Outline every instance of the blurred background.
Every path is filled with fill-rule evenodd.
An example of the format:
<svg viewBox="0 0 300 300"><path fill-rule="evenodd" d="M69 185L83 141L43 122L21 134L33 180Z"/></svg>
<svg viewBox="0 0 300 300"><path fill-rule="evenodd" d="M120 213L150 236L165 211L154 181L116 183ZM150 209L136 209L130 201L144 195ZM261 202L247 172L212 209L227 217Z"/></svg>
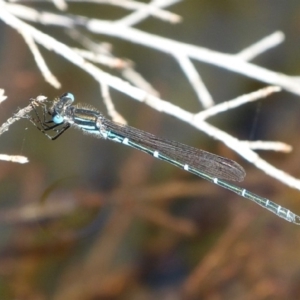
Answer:
<svg viewBox="0 0 300 300"><path fill-rule="evenodd" d="M76 130L69 130L56 141L49 140L27 120L17 121L1 138L1 153L27 156L30 162L24 165L0 161L0 299L32 300L59 299L69 300L122 299L297 299L300 295L300 228L277 217L255 204L195 176L133 149L85 135ZM182 16L183 22L173 25L150 17L136 28L172 39L227 53L236 53L277 30L283 31L286 36L285 42L255 59L254 63L272 70L295 76L299 74L300 24L300 4L296 1L226 1L186 0L172 6L169 10ZM1 104L0 119L2 123L27 104L30 98L42 94L51 99L68 91L74 93L76 101L90 104L107 114L99 93L99 86L90 76L61 57L40 47L49 67L62 84L62 89L56 90L44 81L28 48L19 34L0 21L0 88L4 88L8 99ZM293 145L293 153L287 154L266 152L261 154L267 161L296 177L300 178L300 159L299 128L300 100L298 96L283 91L261 101L251 103L212 118L210 122L242 140L277 140ZM213 140L190 126L135 101L117 91L111 90L111 95L117 109L131 126L233 159L245 168L248 177L240 185L300 214L300 192L286 186L258 170L218 141ZM163 53L111 37L87 34L94 42L111 42L113 55L131 60L136 70L144 76L163 98L193 113L202 109L193 91L173 58ZM205 83L218 104L267 85L245 77L210 65L195 62ZM130 13L118 7L88 3L69 4L69 13L107 20L115 20ZM38 25L39 29L70 45L79 46L60 28ZM44 10L60 13L51 2L23 2L23 4Z"/></svg>

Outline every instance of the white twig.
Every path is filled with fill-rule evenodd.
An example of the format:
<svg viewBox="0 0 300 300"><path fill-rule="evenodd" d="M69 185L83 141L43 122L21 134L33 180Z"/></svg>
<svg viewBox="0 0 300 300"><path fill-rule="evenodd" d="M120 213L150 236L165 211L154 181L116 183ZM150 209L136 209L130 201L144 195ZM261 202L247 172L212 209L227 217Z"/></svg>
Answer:
<svg viewBox="0 0 300 300"><path fill-rule="evenodd" d="M141 89L154 96L158 97L160 96L158 91L139 73L134 70L133 68L129 67L128 68L124 68L122 72L122 76L135 86Z"/></svg>
<svg viewBox="0 0 300 300"><path fill-rule="evenodd" d="M140 22L146 18L154 12L159 8L168 6L174 3L169 3L172 2L176 2L174 1L169 1L163 0L165 1L157 0L153 0L148 5L143 7L118 21L117 20L118 23L123 25L124 26L131 26L135 25ZM168 18L168 22L169 21L173 23L177 23L182 20L179 16L175 15L170 16L169 14Z"/></svg>
<svg viewBox="0 0 300 300"><path fill-rule="evenodd" d="M22 164L29 162L28 158L23 156L18 155L14 155L0 154L0 160L8 161L13 162L19 163Z"/></svg>
<svg viewBox="0 0 300 300"><path fill-rule="evenodd" d="M7 99L7 96L4 95L4 91L5 93L4 89L0 89L0 103L1 103Z"/></svg>
<svg viewBox="0 0 300 300"><path fill-rule="evenodd" d="M189 81L192 86L194 89L200 102L201 102L203 107L206 108L211 107L214 103L214 102L211 95L203 82L201 77L199 73L197 71L193 64L187 56L179 54L178 52L174 52L173 54L175 58L176 58Z"/></svg>
<svg viewBox="0 0 300 300"><path fill-rule="evenodd" d="M10 118L4 123L0 126L0 135L7 131L10 126L11 125L15 122L26 117L32 110L33 109L31 105L30 104L24 108L19 110L18 112L14 114L14 116ZM38 96L35 101L42 102L47 99L45 96Z"/></svg>
<svg viewBox="0 0 300 300"><path fill-rule="evenodd" d="M82 45L87 49L94 53L108 56L112 55L111 53L112 49L112 45L110 43L104 42L97 43L85 35L75 28L70 28L72 29L67 29L66 31L70 37Z"/></svg>
<svg viewBox="0 0 300 300"><path fill-rule="evenodd" d="M85 3L108 4L108 5L121 7L128 10L136 10L147 9L148 5L148 4L136 1L128 0L84 0ZM176 23L181 21L181 17L179 15L163 10L158 7L153 7L149 12L152 16L167 22ZM66 10L66 4L56 3L55 4L58 8L62 10ZM82 2L82 0L68 0L65 2ZM168 5L181 1L182 0L174 0L172 1L168 1L170 2ZM45 0L29 0L32 2L45 2ZM10 2L21 2L24 0L10 0ZM56 0L56 2L59 2L63 0L61 0Z"/></svg>
<svg viewBox="0 0 300 300"><path fill-rule="evenodd" d="M254 44L250 46L236 54L236 56L246 61L249 61L261 54L283 42L285 38L284 34L280 31L277 31L272 34L266 37Z"/></svg>
<svg viewBox="0 0 300 300"><path fill-rule="evenodd" d="M227 101L205 110L206 111L202 111L195 115L195 119L198 120L204 120L219 113L224 112L242 105L251 102L256 101L260 99L265 98L273 93L281 91L281 88L277 86L268 86L257 91L244 95L240 96L235 99Z"/></svg>
<svg viewBox="0 0 300 300"><path fill-rule="evenodd" d="M106 43L97 44L76 30L68 30L68 32L72 38L83 45L92 51L86 51L75 49L82 57L94 62L101 63L105 64L111 67L120 68L122 76L135 86L155 96L159 97L159 93L154 88L142 75L134 70L132 66L133 62L122 60L119 58L114 57L109 48Z"/></svg>
<svg viewBox="0 0 300 300"><path fill-rule="evenodd" d="M74 21L73 21L68 17L58 14L51 13L45 12L41 12L33 8L22 5L16 4L6 4L1 0L0 1L1 9L4 9L16 16L23 18L24 18L33 22L37 22L43 24L55 24L55 23L59 26L64 26L62 27L70 28L74 25ZM82 21L85 18L81 18Z"/></svg>
<svg viewBox="0 0 300 300"><path fill-rule="evenodd" d="M121 79L104 72L84 59L69 47L53 38L43 33L22 21L6 10L7 4L0 3L0 18L9 25L19 31L25 30L38 43L50 50L54 51L82 69L94 77L99 83L107 85L128 95L138 101L142 102L159 111L164 112L177 118L204 132L214 138L221 141L257 167L264 171L271 176L290 186L300 190L300 180L295 178L276 168L265 161L249 147L249 144L242 142L223 131L208 123L203 119L183 109L146 92L129 84ZM86 24L88 29L94 32L115 36L150 47L173 54L174 49L178 49L179 53L183 53L187 57L207 62L254 78L262 81L277 85L296 94L300 95L300 87L297 81L293 77L270 71L266 69L244 61L236 56L220 53L199 47L178 42L143 32L139 30L118 25L113 22L94 20L89 21L86 19L77 17L75 21L68 17L59 20L70 27L78 22L82 25ZM236 106L248 102L257 98L248 96L247 100L236 100L232 102ZM53 17L49 19L53 22Z"/></svg>
<svg viewBox="0 0 300 300"><path fill-rule="evenodd" d="M111 99L109 92L109 88L107 84L105 83L101 83L103 84L100 84L101 95L102 95L104 103L105 104L109 115L113 120L114 121L121 124L127 124L126 120L123 118L121 114L117 112Z"/></svg>
<svg viewBox="0 0 300 300"><path fill-rule="evenodd" d="M32 53L37 64L37 65L46 81L52 85L54 87L58 89L62 86L61 85L54 75L51 72L46 63L34 41L31 36L24 31L20 32L24 38L24 39Z"/></svg>
<svg viewBox="0 0 300 300"><path fill-rule="evenodd" d="M293 76L289 76L281 73L275 72L245 61L236 56L222 53L197 46L187 44L165 38L138 30L138 29L121 26L113 22L96 20L92 20L86 23L86 28L92 32L117 37L134 43L141 44L147 47L153 48L160 51L168 53L174 49L177 49L179 53L183 53L190 58L191 58L221 67L231 71L236 72L255 79L272 85L277 85L290 92L300 95L300 86L298 81L294 80Z"/></svg>
<svg viewBox="0 0 300 300"><path fill-rule="evenodd" d="M129 66L131 62L121 59L122 58L117 58L110 56L102 54L98 54L90 51L81 49L74 48L72 49L84 58L95 63L98 63L111 68L116 69L123 69Z"/></svg>
<svg viewBox="0 0 300 300"><path fill-rule="evenodd" d="M26 157L17 155L14 155L0 154L0 160L11 161L11 162L22 163L27 163L28 161L28 159ZM0 89L0 103L6 100L7 96L4 96L4 89Z"/></svg>
<svg viewBox="0 0 300 300"><path fill-rule="evenodd" d="M4 123L0 127L0 135L1 135L9 129L10 125L19 120L26 117L32 110L32 106L29 104L28 106L24 108L19 110L14 116L10 118ZM0 154L0 160L11 161L11 162L22 163L20 164L26 163L29 161L27 157L22 156L18 155L14 155ZM47 99L45 98L47 97L42 96L38 96L36 100L34 101L37 101L41 102ZM4 90L0 89L0 94L2 93L3 95Z"/></svg>
<svg viewBox="0 0 300 300"><path fill-rule="evenodd" d="M292 151L293 149L293 147L285 143L280 142L268 141L240 141L241 144L245 144L246 147L248 147L253 150L262 150L275 151L279 152L288 153Z"/></svg>
<svg viewBox="0 0 300 300"><path fill-rule="evenodd" d="M159 8L161 7L151 7L151 9L149 9L149 4L146 4L141 2L125 0L86 0L86 2L102 3L118 6L127 9L140 11L141 10L146 10L151 15L162 20L171 22L172 23L176 23L181 21L181 17L178 15ZM162 6L168 6L174 3L181 1L182 0L172 0ZM68 0L68 2L80 2L83 0Z"/></svg>
<svg viewBox="0 0 300 300"><path fill-rule="evenodd" d="M68 7L66 2L63 0L52 0L55 6L59 9L64 11L67 10Z"/></svg>
<svg viewBox="0 0 300 300"><path fill-rule="evenodd" d="M86 29L94 33L102 34L116 37L127 40L131 42L144 45L144 46L168 53L173 52L174 49L188 57L230 70L272 85L277 85L290 92L300 95L300 88L299 81L292 76L287 75L269 70L243 60L236 55L226 54L211 50L201 47L175 41L126 26L122 26L115 22L105 21L94 19L81 18L77 16L73 18L65 16L59 16L54 14L46 13L40 14L35 10L35 17L22 13L18 11L18 15L23 18L32 21L37 21L57 26L64 26L69 28L77 24L84 25ZM3 14L7 13L4 8L1 9ZM11 10L15 16L17 14L15 10ZM5 7L9 8L8 3Z"/></svg>

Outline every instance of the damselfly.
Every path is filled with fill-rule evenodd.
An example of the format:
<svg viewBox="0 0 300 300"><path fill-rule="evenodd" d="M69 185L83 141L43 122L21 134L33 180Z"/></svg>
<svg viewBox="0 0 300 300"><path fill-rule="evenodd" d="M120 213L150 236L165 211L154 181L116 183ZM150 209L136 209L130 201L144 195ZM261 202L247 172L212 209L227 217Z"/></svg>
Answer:
<svg viewBox="0 0 300 300"><path fill-rule="evenodd" d="M66 93L53 101L51 107L47 107L46 103L40 103L33 100L32 104L36 114L36 118L30 118L31 122L51 140L55 140L70 127L75 127L80 129L95 136L123 144L142 151L151 155L156 158L163 160L233 192L256 203L272 212L278 216L290 222L300 225L300 217L289 210L263 197L257 195L245 189L223 180L238 181L243 181L245 174L244 169L237 163L229 159L198 149L173 141L157 137L154 135L130 126L119 124L106 118L98 111L90 106L80 105L72 105L74 101L74 96L70 93ZM43 114L41 117L37 109L38 104L43 107Z"/></svg>

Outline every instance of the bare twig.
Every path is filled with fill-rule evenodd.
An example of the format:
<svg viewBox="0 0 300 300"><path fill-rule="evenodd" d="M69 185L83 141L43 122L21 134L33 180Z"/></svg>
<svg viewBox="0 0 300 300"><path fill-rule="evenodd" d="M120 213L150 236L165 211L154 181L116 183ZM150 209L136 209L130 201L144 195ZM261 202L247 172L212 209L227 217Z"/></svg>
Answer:
<svg viewBox="0 0 300 300"><path fill-rule="evenodd" d="M128 95L132 98L138 101L143 102L160 112L164 112L177 118L204 132L208 135L216 139L221 141L257 167L273 177L290 186L300 190L300 180L295 178L276 168L264 160L256 153L251 149L251 145L240 141L236 138L208 123L204 119L213 114L250 101L254 101L265 94L266 90L258 92L259 96L244 96L240 99L234 100L219 107L215 110L212 107L207 116L205 111L195 115L167 101L161 99L129 84L129 83L102 71L94 65L88 62L68 46L45 34L17 18L14 11L9 12L10 6L1 1L0 18L5 22L17 30L22 32L25 30L35 41L50 50L54 51L82 69L92 76L101 84L105 84ZM77 23L85 26L87 30L117 37L170 53L177 49L179 53L187 57L213 64L254 78L261 81L271 83L294 93L300 95L300 86L298 82L294 77L271 71L247 62L235 55L230 55L221 53L196 46L178 42L141 31L140 30L119 25L114 22L102 21L78 17L74 18L47 13L47 19L45 15L33 10L30 16L22 14L22 17L35 21L43 22L50 24L68 27L76 25ZM275 148L279 148L277 143Z"/></svg>
<svg viewBox="0 0 300 300"><path fill-rule="evenodd" d="M85 0L86 3L107 4L109 5L121 7L128 10L137 10L146 9L149 5L141 2L130 0ZM158 7L154 7L150 10L148 9L150 15L159 19L173 23L176 23L181 21L181 17L179 15L163 10ZM28 2L45 2L45 0L28 0ZM82 0L67 0L67 2L82 2ZM24 2L24 0L12 0L9 2ZM59 8L63 10L66 8L60 5ZM182 0L173 0L174 3L181 1Z"/></svg>
<svg viewBox="0 0 300 300"><path fill-rule="evenodd" d="M289 76L278 72L271 71L267 69L248 62L242 59L237 55L226 54L201 47L172 40L152 34L133 28L121 25L116 22L97 20L99 19L91 19L75 16L73 18L50 13L40 13L33 9L26 8L27 12L19 10L12 9L9 4L5 5L5 12L2 8L4 15L9 11L15 15L30 21L37 22L41 22L48 25L63 26L69 28L76 25L85 26L86 30L90 31L94 33L112 36L122 39L164 52L169 53L175 49L180 53L185 55L190 58L221 67L226 69L266 83L279 86L288 91L300 95L300 89L299 82L293 76ZM1 18L5 18L3 14Z"/></svg>
<svg viewBox="0 0 300 300"><path fill-rule="evenodd" d="M99 44L94 42L90 39L82 34L78 31L74 29L68 31L71 37L83 45L90 50L89 52L75 49L75 51L81 55L84 58L96 63L101 63L113 68L119 68L123 77L135 86L155 96L159 97L159 93L154 88L143 76L134 69L131 62L127 60L127 61L117 58L111 53L111 49L107 45L107 43L103 43Z"/></svg>
<svg viewBox="0 0 300 300"><path fill-rule="evenodd" d="M17 121L24 118L27 118L27 115L32 111L33 107L29 104L28 106L24 108L19 110L14 116L10 118L4 123L0 127L0 135L1 135L9 129L10 125L11 125ZM0 160L3 160L13 162L22 163L26 163L28 162L28 158L20 155L16 155L0 154ZM38 96L36 100L34 101L43 101L47 98L43 96ZM0 99L7 98L3 96L4 92L5 91L0 89Z"/></svg>
<svg viewBox="0 0 300 300"><path fill-rule="evenodd" d="M104 103L106 106L109 116L116 122L122 124L127 124L126 120L122 117L120 113L117 112L111 99L109 92L109 88L107 84L104 83L100 85L101 89L101 93L103 98Z"/></svg>
<svg viewBox="0 0 300 300"><path fill-rule="evenodd" d="M173 2L178 2L178 0L153 0L148 5L125 17L116 22L123 25L124 26L132 26L140 22L146 18L154 12L159 8L168 6L170 5L175 3ZM171 15L170 13L168 20L169 21L173 23L177 23L182 19L177 15Z"/></svg>
<svg viewBox="0 0 300 300"><path fill-rule="evenodd" d="M195 119L200 120L205 120L210 117L237 107L245 104L265 98L274 93L277 92L281 91L281 88L277 86L267 86L267 87L260 89L257 91L244 95L240 96L235 99L227 101L205 110L206 111L202 111L195 115Z"/></svg>
<svg viewBox="0 0 300 300"><path fill-rule="evenodd" d="M0 154L0 160L14 162L22 164L29 162L28 158L24 156L18 155L14 155Z"/></svg>
<svg viewBox="0 0 300 300"><path fill-rule="evenodd" d="M0 135L7 131L12 124L21 119L26 118L27 118L27 116L33 109L32 105L30 104L24 108L19 110L18 112L14 114L14 116L10 118L4 123L0 126ZM46 97L41 95L36 98L36 101L41 102L42 102L47 99Z"/></svg>
<svg viewBox="0 0 300 300"><path fill-rule="evenodd" d="M0 103L1 103L7 99L7 96L4 95L4 91L5 93L4 89L0 89Z"/></svg>
<svg viewBox="0 0 300 300"><path fill-rule="evenodd" d="M45 79L48 82L54 87L58 89L59 87L60 89L61 85L56 78L51 72L47 65L38 48L32 37L25 32L20 32L22 35L33 55L35 60Z"/></svg>
<svg viewBox="0 0 300 300"><path fill-rule="evenodd" d="M261 54L283 42L285 37L283 33L281 31L277 31L272 34L264 38L258 42L243 50L236 54L236 56L244 60L249 61Z"/></svg>
<svg viewBox="0 0 300 300"><path fill-rule="evenodd" d="M191 85L194 89L200 102L201 102L203 107L206 108L210 107L215 104L214 103L214 102L211 95L203 82L201 77L199 73L197 71L194 65L188 57L183 54L183 55L179 54L178 52L174 52L173 54L175 58L176 58L182 69L186 75Z"/></svg>
<svg viewBox="0 0 300 300"><path fill-rule="evenodd" d="M66 4L65 0L52 0L54 4L58 9L63 10L67 10L67 2Z"/></svg>
<svg viewBox="0 0 300 300"><path fill-rule="evenodd" d="M293 149L293 147L292 146L285 143L272 141L241 141L241 143L245 143L247 146L253 150L262 150L275 151L287 153L291 152Z"/></svg>

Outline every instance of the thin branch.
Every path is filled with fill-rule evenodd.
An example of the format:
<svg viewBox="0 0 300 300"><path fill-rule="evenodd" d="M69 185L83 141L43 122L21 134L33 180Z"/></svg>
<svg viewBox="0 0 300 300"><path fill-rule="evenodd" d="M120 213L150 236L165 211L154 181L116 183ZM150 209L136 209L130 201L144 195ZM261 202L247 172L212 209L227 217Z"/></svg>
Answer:
<svg viewBox="0 0 300 300"><path fill-rule="evenodd" d="M112 119L114 121L121 124L127 124L126 120L125 120L119 112L117 112L112 101L110 96L109 89L108 85L105 83L103 83L100 85L101 89L101 94L103 98L104 103L106 106L108 113L108 114Z"/></svg>
<svg viewBox="0 0 300 300"><path fill-rule="evenodd" d="M66 0L52 0L54 4L58 9L63 11L67 10L68 7L66 2L64 1Z"/></svg>
<svg viewBox="0 0 300 300"><path fill-rule="evenodd" d="M285 143L272 141L239 141L244 144L248 147L253 150L264 150L281 152L286 153L290 153L293 149L293 147L292 146Z"/></svg>
<svg viewBox="0 0 300 300"><path fill-rule="evenodd" d="M272 85L277 85L290 92L300 95L300 85L293 77L277 72L272 71L245 61L234 55L226 54L204 48L175 41L139 30L134 28L129 28L124 26L120 26L114 22L95 20L91 20L86 23L86 29L94 33L117 37L138 44L164 52L169 53L171 49L177 49L179 53L183 53L190 58L221 67L226 69Z"/></svg>
<svg viewBox="0 0 300 300"><path fill-rule="evenodd" d="M285 37L283 33L281 31L277 31L272 34L266 37L254 44L250 46L236 54L236 56L246 61L249 61L261 54L274 47L275 47L284 41Z"/></svg>
<svg viewBox="0 0 300 300"><path fill-rule="evenodd" d="M152 0L148 5L136 11L117 21L118 23L123 25L124 26L131 26L135 25L139 23L145 19L154 12L159 8L168 6L174 3L179 1L175 0ZM177 23L181 21L180 17L176 15L171 15L173 16L167 16L169 17L167 20L172 23Z"/></svg>
<svg viewBox="0 0 300 300"><path fill-rule="evenodd" d="M198 120L205 120L210 117L237 107L245 104L265 98L274 93L277 92L281 91L281 88L277 86L267 86L267 87L260 89L257 91L244 95L238 97L232 100L231 100L221 103L203 111L202 111L195 115L195 119Z"/></svg>
<svg viewBox="0 0 300 300"><path fill-rule="evenodd" d="M134 70L130 61L121 60L120 58L116 58L111 52L111 48L107 43L103 43L99 44L94 42L90 39L82 34L78 30L72 29L67 31L72 38L83 45L89 50L90 48L91 54L85 53L81 51L76 50L82 57L88 59L93 62L100 62L100 58L102 63L104 61L107 63L115 63L120 65L115 66L121 69L121 73L124 78L137 87L155 96L159 97L159 93L154 88L141 74ZM93 59L94 56L97 59Z"/></svg>
<svg viewBox="0 0 300 300"><path fill-rule="evenodd" d="M1 136L4 132L8 131L9 128L12 124L21 119L27 118L27 116L33 109L32 105L30 104L24 108L19 110L18 112L14 114L14 116L10 118L4 123L0 126L0 134ZM38 96L36 99L36 101L42 102L47 99L45 96Z"/></svg>
<svg viewBox="0 0 300 300"><path fill-rule="evenodd" d="M106 4L113 6L117 6L128 10L138 10L147 8L149 5L145 3L140 2L131 0L85 0L85 3ZM154 7L149 11L150 15L159 19L173 23L177 23L181 21L181 17L178 15L165 10L161 9L158 7ZM26 0L10 0L11 3L15 3L20 2L24 3ZM28 3L29 2L45 2L45 0L27 0ZM65 2L78 2L82 3L82 0L68 0ZM173 0L172 2L177 3L175 2L179 2L182 0ZM59 9L66 10L61 8L64 8L60 6ZM61 0L57 0L55 1L59 1Z"/></svg>
<svg viewBox="0 0 300 300"><path fill-rule="evenodd" d="M235 138L213 126L199 119L195 120L194 115L166 101L160 99L128 84L122 80L104 72L92 64L87 62L70 48L45 34L37 30L33 27L21 21L3 9L0 12L1 19L17 30L21 30L18 28L25 28L33 37L36 41L50 50L52 50L58 53L93 76L99 83L105 82L112 87L123 92L124 93L130 95L132 98L145 103L159 111L172 115L185 122L186 122L204 132L210 136L221 141L234 151L238 152L242 156L257 167L263 170L268 174L281 181L289 186L296 188L300 190L300 181L267 163L267 162L261 159L258 154L254 152L244 144L242 144Z"/></svg>
<svg viewBox="0 0 300 300"><path fill-rule="evenodd" d="M130 62L120 58L117 58L102 54L98 54L90 51L81 49L73 48L73 50L83 57L83 58L95 63L98 63L111 68L114 69L123 69L129 66Z"/></svg>
<svg viewBox="0 0 300 300"><path fill-rule="evenodd" d="M18 155L14 155L0 154L0 160L14 162L22 164L29 162L28 158L24 156Z"/></svg>
<svg viewBox="0 0 300 300"><path fill-rule="evenodd" d="M71 27L76 25L85 26L86 29L94 33L107 35L117 37L122 39L164 52L169 53L171 49L177 49L178 52L184 54L188 57L230 70L269 84L279 86L288 91L300 95L300 87L299 83L293 76L289 76L281 73L272 71L248 62L241 59L235 55L226 54L201 47L179 42L162 37L153 34L147 33L137 29L119 25L115 22L96 20L98 19L89 19L77 16L71 17L63 16L48 13L39 14L36 10L34 15L40 15L34 17L11 9L7 3L7 9L11 11L13 14L34 22L38 21L44 24L59 26Z"/></svg>
<svg viewBox="0 0 300 300"><path fill-rule="evenodd" d="M31 36L24 31L25 32L20 32L22 35L26 43L31 51L38 66L45 80L55 88L59 89L62 85L60 83L52 73L48 67L46 63L34 41Z"/></svg>
<svg viewBox="0 0 300 300"><path fill-rule="evenodd" d="M25 30L30 34L34 40L50 50L54 51L84 70L95 78L99 83L105 83L138 101L143 102L160 112L164 112L177 118L204 132L210 136L222 142L254 165L268 174L289 186L300 190L300 180L293 177L269 164L245 144L221 130L209 124L203 120L195 119L193 114L171 103L158 98L138 88L131 86L129 83L102 71L94 65L86 61L69 47L20 20L6 10L6 5L2 5L0 11L0 18L12 27L19 31ZM300 86L288 76L274 72L268 70L243 61L232 56L211 51L202 48L173 41L145 33L138 30L121 26L115 26L113 22L95 21L88 22L90 28L96 29L96 25L103 33L123 37L131 37L133 42L137 41L149 43L152 38L151 45L155 45L159 49L173 49L178 46L180 51L188 53L190 57L205 59L209 62L225 66L230 65L229 69L250 75L258 79L264 77L262 80L276 82L282 87L294 92L300 94Z"/></svg>
<svg viewBox="0 0 300 300"><path fill-rule="evenodd" d="M0 135L1 135L8 130L11 125L17 121L24 118L27 118L27 115L32 111L33 107L29 104L28 106L24 108L19 110L14 116L10 118L4 123L0 127ZM18 155L14 155L0 154L0 160L14 162L23 164L28 162L28 158L23 156ZM47 98L43 96L38 96L36 100L37 101L43 101ZM3 97L4 91L5 90L0 89L0 99L2 99L7 97Z"/></svg>
<svg viewBox="0 0 300 300"><path fill-rule="evenodd" d="M82 34L78 30L72 29L68 31L69 35L75 40L85 46L89 51L74 49L79 54L84 58L97 63L102 63L111 67L119 68L123 77L124 78L137 87L155 96L159 97L159 93L154 88L145 78L132 67L132 62L128 60L121 60L120 58L116 58L111 52L111 50L107 43L103 43L99 44L94 42L90 39Z"/></svg>
<svg viewBox="0 0 300 300"><path fill-rule="evenodd" d="M197 71L194 65L188 57L183 54L179 54L178 52L174 52L173 55L177 60L189 81L191 85L194 89L200 102L201 102L203 107L206 108L210 107L215 104L211 95L205 85L200 75Z"/></svg>
<svg viewBox="0 0 300 300"><path fill-rule="evenodd" d="M0 103L1 103L7 99L7 96L4 95L5 92L4 89L0 89Z"/></svg>

